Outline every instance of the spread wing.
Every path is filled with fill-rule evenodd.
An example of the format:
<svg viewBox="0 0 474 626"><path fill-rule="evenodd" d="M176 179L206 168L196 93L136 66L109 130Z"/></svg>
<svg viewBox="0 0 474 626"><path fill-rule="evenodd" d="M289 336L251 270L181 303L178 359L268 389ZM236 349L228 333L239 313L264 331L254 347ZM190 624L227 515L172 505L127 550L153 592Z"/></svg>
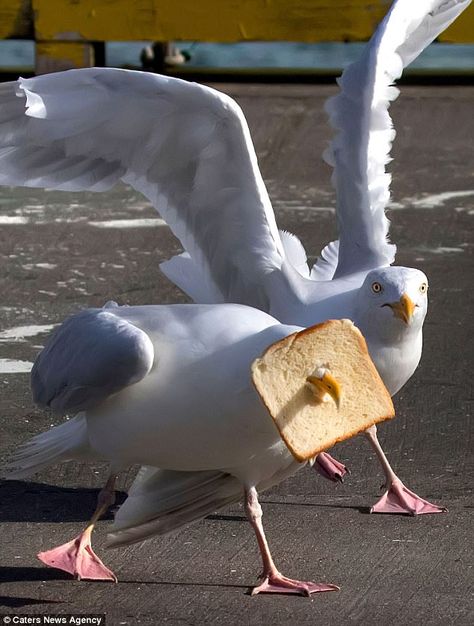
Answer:
<svg viewBox="0 0 474 626"><path fill-rule="evenodd" d="M394 260L396 247L388 242L389 222L384 213L390 197L389 187L391 179L384 166L390 161L389 153L395 134L388 111L389 105L398 95L398 90L391 85L400 76L404 68L410 63L470 4L470 0L396 0L380 25L358 61L347 68L339 81L341 92L327 102L327 108L332 125L339 131L328 150L327 159L334 167L333 180L337 195L337 213L340 242L336 277L359 271L391 264Z"/></svg>
<svg viewBox="0 0 474 626"><path fill-rule="evenodd" d="M247 124L240 108L230 97L204 86L154 74L107 68L93 68L67 71L0 85L0 184L73 190L105 191L122 180L144 194L161 214L202 272L209 301L244 301L266 309L265 297L261 288L263 274L281 266L284 254L270 201L258 167L257 160Z"/></svg>
<svg viewBox="0 0 474 626"><path fill-rule="evenodd" d="M119 318L106 309L87 309L67 319L55 332L35 361L31 376L31 386L35 403L44 408L49 408L57 414L74 413L93 408L111 395L144 378L151 369L154 359L153 345L147 334L126 320Z"/></svg>

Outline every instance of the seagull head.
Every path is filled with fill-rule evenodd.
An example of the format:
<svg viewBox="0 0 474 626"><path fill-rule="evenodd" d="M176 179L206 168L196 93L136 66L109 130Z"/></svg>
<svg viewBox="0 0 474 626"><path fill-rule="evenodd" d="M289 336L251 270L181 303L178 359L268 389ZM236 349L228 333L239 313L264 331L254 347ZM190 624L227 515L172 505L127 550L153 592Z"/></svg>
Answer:
<svg viewBox="0 0 474 626"><path fill-rule="evenodd" d="M375 334L382 339L391 339L398 340L405 335L417 334L421 329L427 312L428 298L427 300L428 282L427 277L422 271L412 268L393 266L374 270L368 273L358 293L355 320L364 335L374 336Z"/></svg>
<svg viewBox="0 0 474 626"><path fill-rule="evenodd" d="M337 379L332 375L326 367L319 367L311 375L306 378L306 382L316 399L320 401L325 399L325 396L328 395L333 399L338 409L340 407L341 391L341 386Z"/></svg>

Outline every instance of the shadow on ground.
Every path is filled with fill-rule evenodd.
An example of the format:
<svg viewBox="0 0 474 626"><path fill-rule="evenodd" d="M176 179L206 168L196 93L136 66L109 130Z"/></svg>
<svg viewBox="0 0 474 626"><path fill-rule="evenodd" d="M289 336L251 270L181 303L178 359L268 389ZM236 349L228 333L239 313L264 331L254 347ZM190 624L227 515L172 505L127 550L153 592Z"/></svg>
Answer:
<svg viewBox="0 0 474 626"><path fill-rule="evenodd" d="M2 505L0 512L0 522L49 522L53 523L76 522L85 522L89 520L96 506L99 489L63 487L27 481L1 481L0 486L0 498ZM351 509L367 515L371 509L365 507L333 503L329 504L286 500L277 502L270 499L262 498L262 504L276 504L284 506L304 506L324 508ZM207 519L222 521L247 522L246 517L241 515L217 514L211 514ZM123 503L127 494L119 490L116 494L116 503L102 519L107 520L113 519L113 510Z"/></svg>
<svg viewBox="0 0 474 626"><path fill-rule="evenodd" d="M2 504L0 511L0 522L51 522L55 523L74 522L87 522L95 510L99 489L59 487L41 483L22 481L1 481L0 486L0 500ZM126 493L119 491L116 495L116 506L120 505L126 498ZM102 519L113 519L112 509Z"/></svg>
<svg viewBox="0 0 474 626"><path fill-rule="evenodd" d="M29 597L7 596L0 596L0 607L16 608L20 608L29 606L46 604L53 605L62 604L62 601L49 600L43 599L38 599Z"/></svg>

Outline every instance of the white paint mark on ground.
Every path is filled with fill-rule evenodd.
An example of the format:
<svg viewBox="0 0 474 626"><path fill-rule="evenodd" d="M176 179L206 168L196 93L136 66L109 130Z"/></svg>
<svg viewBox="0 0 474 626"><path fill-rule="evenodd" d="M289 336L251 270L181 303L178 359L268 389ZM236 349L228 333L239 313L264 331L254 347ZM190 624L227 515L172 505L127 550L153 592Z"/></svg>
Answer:
<svg viewBox="0 0 474 626"><path fill-rule="evenodd" d="M27 225L31 224L38 225L46 225L58 223L81 223L88 222L88 217L86 216L71 218L66 218L60 217L52 219L53 220L38 219L30 217L15 215L16 216L0 215L0 225Z"/></svg>
<svg viewBox="0 0 474 626"><path fill-rule="evenodd" d="M462 191L455 191L429 195L416 199L405 199L405 204L411 203L411 206L418 208L437 208L443 206L447 202L453 199L474 196L474 190L466 190Z"/></svg>
<svg viewBox="0 0 474 626"><path fill-rule="evenodd" d="M403 209L407 208L406 204L400 203L402 202L398 202L392 201L394 202L390 202L387 206L388 209L394 210Z"/></svg>
<svg viewBox="0 0 474 626"><path fill-rule="evenodd" d="M27 338L36 336L43 333L49 332L53 329L55 325L48 324L50 325L34 325L14 327L0 332L0 342L19 341L25 341Z"/></svg>
<svg viewBox="0 0 474 626"><path fill-rule="evenodd" d="M28 224L30 220L28 218L21 216L12 216L0 215L0 224L3 225L23 225Z"/></svg>
<svg viewBox="0 0 474 626"><path fill-rule="evenodd" d="M474 209L469 209L466 207L456 207L455 210L456 212L461 213L459 212L465 213L468 215L474 215Z"/></svg>
<svg viewBox="0 0 474 626"><path fill-rule="evenodd" d="M49 269L49 270L57 268L57 264L41 263L31 263L29 264L23 264L21 267L26 270L30 271L36 268L41 269Z"/></svg>
<svg viewBox="0 0 474 626"><path fill-rule="evenodd" d="M51 291L43 290L38 290L38 293L44 294L52 297L56 297L57 295L57 293Z"/></svg>
<svg viewBox="0 0 474 626"><path fill-rule="evenodd" d="M462 247L449 247L441 246L433 249L429 249L428 252L430 252L434 254L457 253L461 253L465 251Z"/></svg>
<svg viewBox="0 0 474 626"><path fill-rule="evenodd" d="M99 228L130 228L153 227L160 227L167 226L166 222L160 218L146 218L142 219L127 219L113 220L89 222L90 225Z"/></svg>
<svg viewBox="0 0 474 626"><path fill-rule="evenodd" d="M291 211L323 212L328 213L335 213L335 208L326 206L307 205L301 204L301 201L276 201L272 204L274 204L276 210Z"/></svg>
<svg viewBox="0 0 474 626"><path fill-rule="evenodd" d="M20 208L15 210L15 213L18 215L38 214L43 215L45 211L45 206L43 205L25 205Z"/></svg>
<svg viewBox="0 0 474 626"><path fill-rule="evenodd" d="M290 210L301 211L316 212L314 213L322 212L335 214L336 210L334 207L314 206L300 205L298 206L293 206L288 209Z"/></svg>
<svg viewBox="0 0 474 626"><path fill-rule="evenodd" d="M148 210L153 209L153 205L150 203L145 201L141 202L138 201L131 204L127 204L127 208L131 210L140 211Z"/></svg>
<svg viewBox="0 0 474 626"><path fill-rule="evenodd" d="M50 221L45 220L43 221L37 221L36 224L45 225L53 223L65 223L69 224L78 223L84 223L88 221L88 218L85 216L81 217L71 218L54 218L54 220Z"/></svg>
<svg viewBox="0 0 474 626"><path fill-rule="evenodd" d="M35 266L42 269L55 269L57 266L57 264L43 263L37 263Z"/></svg>
<svg viewBox="0 0 474 626"><path fill-rule="evenodd" d="M29 373L33 367L33 363L28 361L15 360L11 359L0 359L0 374Z"/></svg>

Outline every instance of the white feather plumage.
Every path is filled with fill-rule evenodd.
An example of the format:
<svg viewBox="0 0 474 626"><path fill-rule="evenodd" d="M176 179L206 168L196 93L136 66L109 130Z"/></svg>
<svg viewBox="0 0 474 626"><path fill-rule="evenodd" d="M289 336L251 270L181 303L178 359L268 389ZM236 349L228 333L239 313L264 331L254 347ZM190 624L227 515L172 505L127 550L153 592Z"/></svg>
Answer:
<svg viewBox="0 0 474 626"><path fill-rule="evenodd" d="M299 242L287 234L280 237L244 115L233 99L209 88L166 77L114 69L76 70L0 85L0 184L79 190L106 191L121 179L143 193L163 216L186 250L186 255L170 260L162 269L199 302L243 302L270 312L281 321L306 326L331 317L350 317L364 332L373 358L389 390L394 394L413 373L421 355L422 328L427 306L426 293L419 290L427 278L416 270L387 267L394 261L395 246L387 242L389 224L384 212L389 199L390 175L385 170L395 133L387 109L399 92L391 85L418 54L467 7L471 0L396 0L360 59L346 70L339 83L342 91L326 105L332 123L338 132L330 148L329 161L334 165L339 241L329 244L310 275L307 269L306 256ZM212 451L203 446L198 459L181 452L180 469L228 469L224 462L234 450L222 450L217 440ZM282 464L269 455L270 473L259 458L254 475L249 461L234 475L250 485L270 479ZM414 306L413 320L405 327L392 313L403 297L408 298ZM180 437L173 423L162 451L163 466L173 469L171 447ZM31 451L41 467L45 459L43 443ZM371 291L372 281L380 282L384 298ZM138 511L133 523L143 525L146 517ZM31 471L35 464L22 457L25 470ZM129 446L126 451L125 462L134 462ZM233 423L248 417L243 410ZM140 448L139 462L148 462ZM133 538L144 536L138 529Z"/></svg>

